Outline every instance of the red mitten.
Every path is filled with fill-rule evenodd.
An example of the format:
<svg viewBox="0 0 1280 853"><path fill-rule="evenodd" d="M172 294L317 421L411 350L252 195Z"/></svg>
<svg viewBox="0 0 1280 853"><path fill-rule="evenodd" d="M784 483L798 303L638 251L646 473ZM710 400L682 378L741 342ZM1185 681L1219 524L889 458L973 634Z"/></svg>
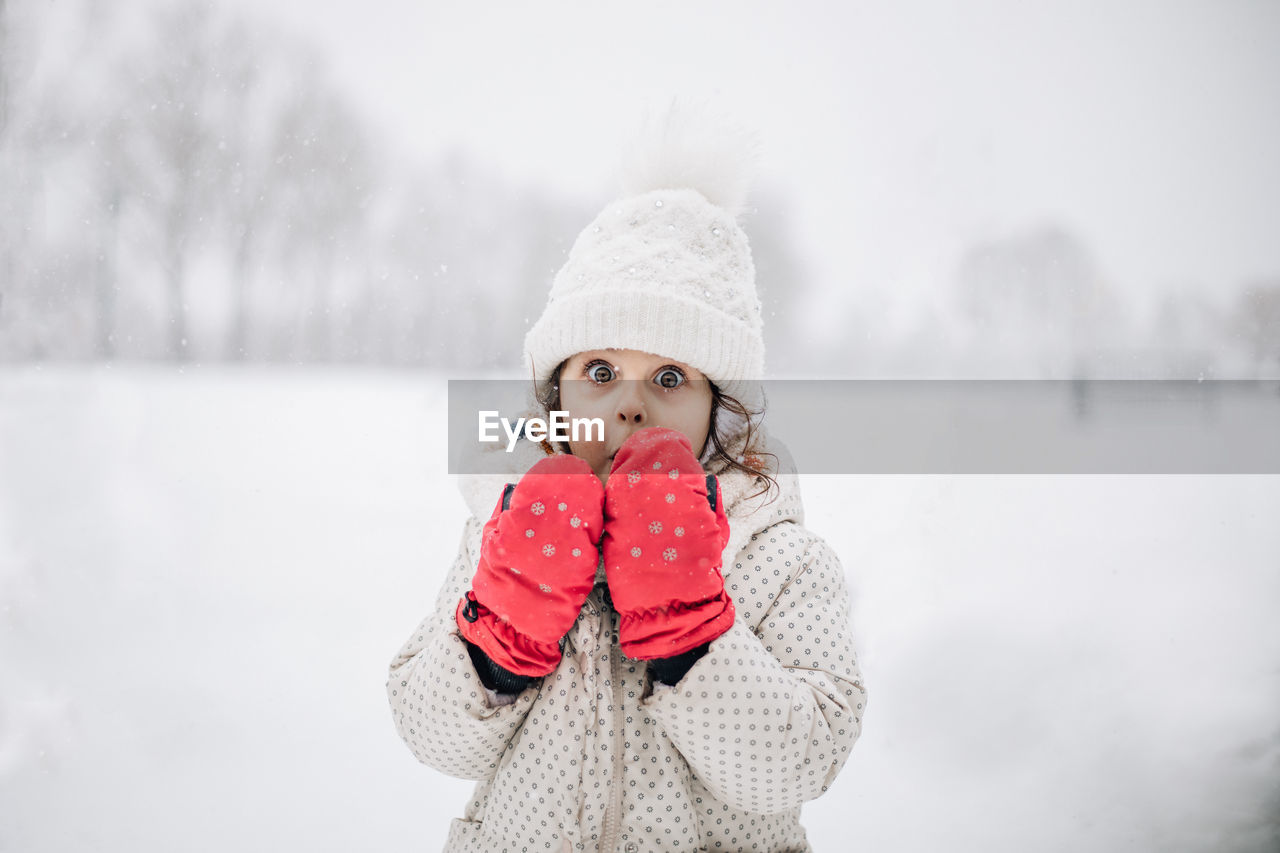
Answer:
<svg viewBox="0 0 1280 853"><path fill-rule="evenodd" d="M599 555L597 549L602 527L603 486L584 459L563 453L537 461L513 489L509 485L483 532L481 555L471 590L459 604L454 615L462 636L485 652L494 663L515 674L542 676L554 670L561 657L559 642L572 626L594 584ZM502 508L509 490L508 508Z"/></svg>
<svg viewBox="0 0 1280 853"><path fill-rule="evenodd" d="M730 530L715 477L708 478L694 455L689 440L679 431L654 426L630 435L617 452L605 488L603 552L612 601L620 616L620 640L623 653L634 659L649 660L674 656L703 645L728 630L734 619L734 604L725 591L720 565ZM714 485L714 509L708 499L708 481Z"/></svg>

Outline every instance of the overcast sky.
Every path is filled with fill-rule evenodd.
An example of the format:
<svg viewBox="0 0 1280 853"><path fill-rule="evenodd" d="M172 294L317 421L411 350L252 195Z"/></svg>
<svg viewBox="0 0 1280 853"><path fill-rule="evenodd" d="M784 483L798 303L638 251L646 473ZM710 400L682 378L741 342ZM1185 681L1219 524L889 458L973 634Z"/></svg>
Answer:
<svg viewBox="0 0 1280 853"><path fill-rule="evenodd" d="M760 131L766 149L759 182L789 194L796 237L821 286L846 294L850 308L863 287L926 297L946 289L963 248L1050 222L1067 227L1093 249L1107 278L1141 297L1172 286L1222 292L1251 277L1280 274L1280 2L882 3L645 2L641 3L448 3L413 0L224 0L316 45L327 57L333 79L400 148L429 157L454 147L513 181L536 183L599 207L612 195L615 165L623 143L644 112L678 95L706 98Z"/></svg>

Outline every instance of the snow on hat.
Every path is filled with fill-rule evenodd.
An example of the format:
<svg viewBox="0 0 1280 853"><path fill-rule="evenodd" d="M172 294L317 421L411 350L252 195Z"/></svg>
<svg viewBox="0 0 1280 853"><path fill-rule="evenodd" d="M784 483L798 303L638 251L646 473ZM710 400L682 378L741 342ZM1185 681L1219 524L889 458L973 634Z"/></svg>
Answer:
<svg viewBox="0 0 1280 853"><path fill-rule="evenodd" d="M661 121L647 125L623 170L623 196L608 205L578 237L566 262L554 278L544 312L526 335L523 353L543 399L554 368L578 352L609 348L633 349L671 358L696 368L725 392L751 407L759 407L764 358L761 305L755 286L755 271L748 239L736 219L744 204L756 148L754 138L672 106Z"/></svg>

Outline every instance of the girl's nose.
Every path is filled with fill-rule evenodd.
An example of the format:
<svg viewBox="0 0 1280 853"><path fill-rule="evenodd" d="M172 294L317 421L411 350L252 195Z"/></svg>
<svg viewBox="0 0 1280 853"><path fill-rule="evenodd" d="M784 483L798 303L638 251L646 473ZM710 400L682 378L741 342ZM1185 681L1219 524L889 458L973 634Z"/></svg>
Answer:
<svg viewBox="0 0 1280 853"><path fill-rule="evenodd" d="M637 405L633 407L620 407L617 414L619 422L634 425L641 425L645 423L646 415L642 405Z"/></svg>
<svg viewBox="0 0 1280 853"><path fill-rule="evenodd" d="M628 383L623 387L626 389L624 395L618 402L616 410L616 417L618 422L630 425L643 425L647 418L643 399L638 387L630 387L639 383Z"/></svg>

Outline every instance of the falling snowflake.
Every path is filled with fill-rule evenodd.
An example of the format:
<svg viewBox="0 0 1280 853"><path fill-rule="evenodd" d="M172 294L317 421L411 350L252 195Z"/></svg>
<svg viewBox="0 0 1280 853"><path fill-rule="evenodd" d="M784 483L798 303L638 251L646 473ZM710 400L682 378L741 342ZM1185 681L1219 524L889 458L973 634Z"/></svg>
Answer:
<svg viewBox="0 0 1280 853"><path fill-rule="evenodd" d="M641 474L637 471L632 471L627 474L629 484L634 484L638 482L641 478Z"/></svg>
<svg viewBox="0 0 1280 853"><path fill-rule="evenodd" d="M546 593L550 593L552 591L552 587L545 583L540 583L538 588L542 591Z"/></svg>
<svg viewBox="0 0 1280 853"><path fill-rule="evenodd" d="M676 559L677 555L675 548L668 548L664 550L663 555L664 560L668 561L672 561Z"/></svg>
<svg viewBox="0 0 1280 853"><path fill-rule="evenodd" d="M660 469L662 464L660 460L658 461L654 461L653 465L652 466L654 470L658 470Z"/></svg>
<svg viewBox="0 0 1280 853"><path fill-rule="evenodd" d="M672 469L668 471L668 477L674 480L678 478L679 474L678 469Z"/></svg>
<svg viewBox="0 0 1280 853"><path fill-rule="evenodd" d="M641 549L637 546L631 547L630 554L631 556L637 558L641 556Z"/></svg>
<svg viewBox="0 0 1280 853"><path fill-rule="evenodd" d="M532 538L535 534L534 530L531 527L530 529L526 529L525 534L527 538Z"/></svg>
<svg viewBox="0 0 1280 853"><path fill-rule="evenodd" d="M681 538L684 534L684 528L681 526L677 526L674 530L674 535Z"/></svg>
<svg viewBox="0 0 1280 853"><path fill-rule="evenodd" d="M550 557L555 554L555 549L554 545L547 543L542 548L542 553L546 556Z"/></svg>
<svg viewBox="0 0 1280 853"><path fill-rule="evenodd" d="M538 501L533 503L530 508L531 512L536 515L542 515L545 511L545 507L542 502Z"/></svg>
<svg viewBox="0 0 1280 853"><path fill-rule="evenodd" d="M579 557L581 554L581 549L574 547L571 552L573 557Z"/></svg>
<svg viewBox="0 0 1280 853"><path fill-rule="evenodd" d="M665 496L665 501L670 504L674 502L675 498L674 493L667 493Z"/></svg>
<svg viewBox="0 0 1280 853"><path fill-rule="evenodd" d="M567 504L564 502L560 502L557 507L559 511L565 511L567 508Z"/></svg>
<svg viewBox="0 0 1280 853"><path fill-rule="evenodd" d="M656 534L662 532L662 525L660 521L652 521L649 525L649 532Z"/></svg>
<svg viewBox="0 0 1280 853"><path fill-rule="evenodd" d="M581 520L576 516L570 517L570 524L573 528L577 528L581 525Z"/></svg>

